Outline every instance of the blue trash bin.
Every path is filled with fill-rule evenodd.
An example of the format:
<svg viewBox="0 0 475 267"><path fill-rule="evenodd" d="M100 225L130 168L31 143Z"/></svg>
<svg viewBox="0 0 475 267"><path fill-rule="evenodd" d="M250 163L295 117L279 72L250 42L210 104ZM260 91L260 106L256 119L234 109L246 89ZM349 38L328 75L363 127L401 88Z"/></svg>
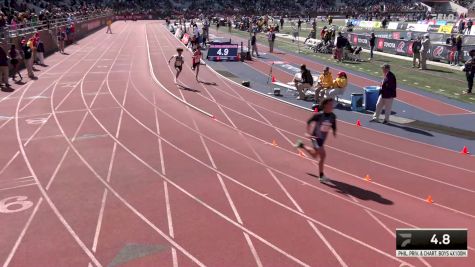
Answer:
<svg viewBox="0 0 475 267"><path fill-rule="evenodd" d="M363 111L363 102L364 96L363 98L363 93L352 93L351 96L351 110L354 111L359 111L357 112Z"/></svg>
<svg viewBox="0 0 475 267"><path fill-rule="evenodd" d="M363 88L364 90L364 94L365 110L375 111L378 98L381 87L377 86L368 86Z"/></svg>

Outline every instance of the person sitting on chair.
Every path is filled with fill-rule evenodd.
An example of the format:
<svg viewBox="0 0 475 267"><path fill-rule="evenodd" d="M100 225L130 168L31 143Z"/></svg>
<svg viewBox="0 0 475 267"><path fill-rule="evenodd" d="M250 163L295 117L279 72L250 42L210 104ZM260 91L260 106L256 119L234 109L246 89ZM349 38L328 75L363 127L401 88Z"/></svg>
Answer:
<svg viewBox="0 0 475 267"><path fill-rule="evenodd" d="M307 69L305 64L304 64L300 66L301 73L301 77L299 80L296 76L294 79L295 86L297 91L298 91L299 95L296 99L300 99L305 100L306 96L305 95L305 91L313 86L313 77L308 69Z"/></svg>
<svg viewBox="0 0 475 267"><path fill-rule="evenodd" d="M337 96L342 96L347 86L348 81L347 80L347 76L345 72L339 72L336 79L333 82L333 89L327 90L327 97L330 98L334 99Z"/></svg>
<svg viewBox="0 0 475 267"><path fill-rule="evenodd" d="M318 80L318 82L315 93L315 103L319 103L321 98L325 93L325 91L333 88L333 80L331 72L329 67L325 67L322 74L320 76Z"/></svg>

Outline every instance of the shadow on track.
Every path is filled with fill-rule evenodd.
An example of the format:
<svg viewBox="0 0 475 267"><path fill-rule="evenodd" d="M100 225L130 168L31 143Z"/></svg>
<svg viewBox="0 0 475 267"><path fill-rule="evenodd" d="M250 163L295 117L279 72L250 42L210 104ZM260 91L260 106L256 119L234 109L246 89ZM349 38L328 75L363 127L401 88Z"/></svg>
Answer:
<svg viewBox="0 0 475 267"><path fill-rule="evenodd" d="M196 92L200 92L199 90L187 87L183 85L177 84L178 88L186 91Z"/></svg>
<svg viewBox="0 0 475 267"><path fill-rule="evenodd" d="M393 127L402 129L409 132L418 134L426 136L433 137L433 136L434 135L429 132L415 128L410 127L396 124L392 123L388 123L387 125Z"/></svg>
<svg viewBox="0 0 475 267"><path fill-rule="evenodd" d="M338 193L346 195L350 195L358 199L365 201L371 200L384 205L393 205L392 201L384 198L380 195L374 192L364 189L342 182L334 180L329 181L322 184L335 189ZM318 178L317 174L307 173L308 175L313 177Z"/></svg>

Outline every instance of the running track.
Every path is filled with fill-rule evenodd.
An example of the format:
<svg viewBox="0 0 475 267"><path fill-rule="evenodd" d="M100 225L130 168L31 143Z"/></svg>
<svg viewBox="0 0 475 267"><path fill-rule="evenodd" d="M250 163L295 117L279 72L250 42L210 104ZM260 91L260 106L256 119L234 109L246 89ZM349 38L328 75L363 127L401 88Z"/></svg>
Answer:
<svg viewBox="0 0 475 267"><path fill-rule="evenodd" d="M14 93L2 94L0 101L0 147L0 262L7 266L211 266L474 266L474 236L469 234L469 257L460 259L404 259L395 257L394 229L398 227L464 227L473 232L475 224L475 189L473 157L339 122L338 138L329 140L327 176L333 179L331 186L320 184L312 175L317 174L315 161L299 155L290 145L303 134L305 121L310 113L249 91L202 66L201 79L207 83L197 83L190 68L190 52L180 80L188 89L179 89L173 83L172 71L165 63L179 44L158 22L118 22L113 25L114 35L105 35L102 30L82 40L78 46L70 48L68 57L54 55L47 60L51 67L42 70L40 80L17 87ZM431 194L436 202L430 205L423 200ZM366 174L371 175L373 182L362 181Z"/></svg>

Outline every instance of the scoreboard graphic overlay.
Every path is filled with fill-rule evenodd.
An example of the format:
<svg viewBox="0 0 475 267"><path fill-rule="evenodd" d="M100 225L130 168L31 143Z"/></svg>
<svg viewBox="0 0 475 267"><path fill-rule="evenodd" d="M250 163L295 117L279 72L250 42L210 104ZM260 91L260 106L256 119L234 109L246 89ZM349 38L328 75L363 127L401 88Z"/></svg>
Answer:
<svg viewBox="0 0 475 267"><path fill-rule="evenodd" d="M414 229L398 228L396 231L396 257L468 257L467 229L456 228L440 229Z"/></svg>

